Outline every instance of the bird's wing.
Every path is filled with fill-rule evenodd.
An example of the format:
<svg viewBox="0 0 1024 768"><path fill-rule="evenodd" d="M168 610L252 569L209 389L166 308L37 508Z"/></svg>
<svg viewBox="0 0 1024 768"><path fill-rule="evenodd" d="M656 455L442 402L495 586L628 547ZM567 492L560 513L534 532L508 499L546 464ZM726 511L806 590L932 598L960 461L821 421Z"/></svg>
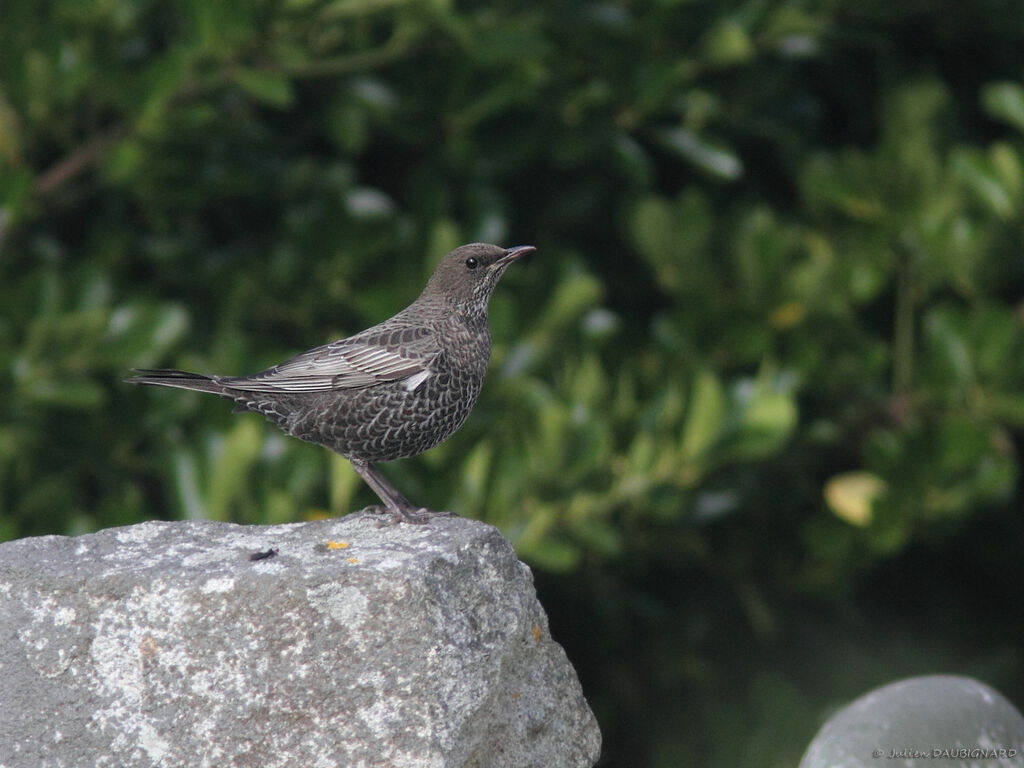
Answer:
<svg viewBox="0 0 1024 768"><path fill-rule="evenodd" d="M281 364L249 377L225 378L219 382L230 387L254 392L313 392L364 387L383 382L406 380L410 392L425 381L437 351L430 342L433 332L420 326L387 330L374 328L354 336L302 353Z"/></svg>

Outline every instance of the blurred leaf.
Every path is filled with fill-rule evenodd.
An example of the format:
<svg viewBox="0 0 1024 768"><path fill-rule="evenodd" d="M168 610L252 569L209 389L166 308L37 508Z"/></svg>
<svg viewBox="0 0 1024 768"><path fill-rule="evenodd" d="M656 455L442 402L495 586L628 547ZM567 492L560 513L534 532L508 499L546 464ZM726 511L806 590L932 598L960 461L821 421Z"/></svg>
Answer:
<svg viewBox="0 0 1024 768"><path fill-rule="evenodd" d="M567 277L558 284L555 292L538 322L538 328L543 330L545 335L549 335L554 331L578 319L584 312L592 307L603 295L604 287L595 276L585 273L577 273Z"/></svg>
<svg viewBox="0 0 1024 768"><path fill-rule="evenodd" d="M983 158L971 153L961 152L953 156L952 168L974 193L990 207L998 217L1008 219L1014 214L1015 202L1011 192L1002 183L1000 178Z"/></svg>
<svg viewBox="0 0 1024 768"><path fill-rule="evenodd" d="M291 83L289 79L278 73L262 70L240 67L234 70L232 75L236 83L247 93L258 101L275 108L282 109L290 107L294 101L294 95Z"/></svg>
<svg viewBox="0 0 1024 768"><path fill-rule="evenodd" d="M538 567L554 573L570 571L579 563L580 557L579 549L572 544L561 540L550 533L527 550L530 560L536 563Z"/></svg>
<svg viewBox="0 0 1024 768"><path fill-rule="evenodd" d="M230 508L245 492L251 470L261 450L262 425L253 417L239 419L214 449L209 474L208 486L205 495L204 518L212 520L230 520Z"/></svg>
<svg viewBox="0 0 1024 768"><path fill-rule="evenodd" d="M20 213L22 208L29 200L32 189L33 175L28 169L7 168L5 163L0 162L0 231L5 230L12 225Z"/></svg>
<svg viewBox="0 0 1024 768"><path fill-rule="evenodd" d="M206 510L202 501L203 495L199 487L198 472L194 455L183 447L177 447L173 453L174 476L178 499L181 507L181 518L186 519L206 519Z"/></svg>
<svg viewBox="0 0 1024 768"><path fill-rule="evenodd" d="M39 406L91 411L99 409L105 401L105 393L97 382L83 378L59 379L41 379L34 381L25 394L26 399Z"/></svg>
<svg viewBox="0 0 1024 768"><path fill-rule="evenodd" d="M127 182L141 170L144 160L144 149L138 141L131 139L119 142L107 156L104 169L112 181Z"/></svg>
<svg viewBox="0 0 1024 768"><path fill-rule="evenodd" d="M461 475L460 506L467 509L479 509L486 494L488 480L493 460L493 445L488 442L480 442L469 454L464 463Z"/></svg>
<svg viewBox="0 0 1024 768"><path fill-rule="evenodd" d="M714 373L706 369L700 369L695 375L688 402L687 417L684 423L681 446L682 458L688 461L699 461L717 439L722 428L725 408L725 396L720 383Z"/></svg>
<svg viewBox="0 0 1024 768"><path fill-rule="evenodd" d="M836 156L825 154L810 159L802 172L801 187L807 203L813 209L829 210L833 209L856 221L869 222L880 219L886 210L871 176L872 170L864 157L855 152L846 152Z"/></svg>
<svg viewBox="0 0 1024 768"><path fill-rule="evenodd" d="M644 196L636 204L632 212L630 223L631 234L641 254L652 268L661 288L670 293L707 287L706 268L706 251L714 219L708 200L699 192L694 190L685 193L673 203L656 196Z"/></svg>
<svg viewBox="0 0 1024 768"><path fill-rule="evenodd" d="M189 316L183 307L175 305L155 305L141 302L119 306L111 313L104 340L104 351L111 361L118 366L145 368L158 366L165 358L167 351L182 340L189 326Z"/></svg>
<svg viewBox="0 0 1024 768"><path fill-rule="evenodd" d="M1024 85L1017 82L1003 81L990 83L984 86L981 96L982 104L991 117L1007 123L1024 133Z"/></svg>
<svg viewBox="0 0 1024 768"><path fill-rule="evenodd" d="M4 90L0 87L0 160L6 166L14 168L20 166L22 159L21 120L6 97Z"/></svg>
<svg viewBox="0 0 1024 768"><path fill-rule="evenodd" d="M863 527L869 525L872 519L872 504L886 491L887 485L880 477L869 472L859 471L852 471L833 476L827 481L824 488L824 496L830 508L836 516L852 525Z"/></svg>
<svg viewBox="0 0 1024 768"><path fill-rule="evenodd" d="M353 509L353 500L357 491L361 486L362 480L355 471L350 462L339 455L333 453L328 457L330 509L334 514L343 514Z"/></svg>
<svg viewBox="0 0 1024 768"><path fill-rule="evenodd" d="M140 78L140 99L135 105L139 130L142 135L158 135L165 126L166 117L175 96L187 87L196 60L195 53L189 48L181 46L171 48L162 55L148 61Z"/></svg>
<svg viewBox="0 0 1024 768"><path fill-rule="evenodd" d="M938 354L938 359L944 365L940 374L942 381L964 384L974 380L974 370L971 348L965 335L966 323L963 314L950 307L938 307L927 314L924 326L929 341Z"/></svg>
<svg viewBox="0 0 1024 768"><path fill-rule="evenodd" d="M797 58L809 57L819 53L821 38L824 32L821 15L817 15L803 8L789 5L783 5L773 10L770 18L759 38L776 47L779 52L786 56Z"/></svg>
<svg viewBox="0 0 1024 768"><path fill-rule="evenodd" d="M795 402L791 394L769 382L740 381L734 388L732 395L734 412L731 430L726 434L721 449L730 457L743 460L752 460L769 455L780 448L791 436L797 424L798 414Z"/></svg>
<svg viewBox="0 0 1024 768"><path fill-rule="evenodd" d="M737 180L744 174L744 168L742 161L735 153L724 147L713 143L698 136L685 128L661 130L658 135L661 141L666 147L713 176L729 181Z"/></svg>
<svg viewBox="0 0 1024 768"><path fill-rule="evenodd" d="M574 535L588 551L594 552L606 558L613 558L619 555L623 549L620 532L611 527L604 521L591 519L582 521L572 527ZM575 557L570 555L568 551L559 553L554 550L548 550L544 554L549 563L556 563L556 569L568 567L578 561Z"/></svg>
<svg viewBox="0 0 1024 768"><path fill-rule="evenodd" d="M988 153L992 169L1002 186L1015 200L1015 204L1018 210L1022 207L1022 199L1024 199L1024 162L1022 158L1021 150L1002 142L992 145Z"/></svg>
<svg viewBox="0 0 1024 768"><path fill-rule="evenodd" d="M705 34L702 44L702 60L713 66L727 66L739 64L751 58L755 51L753 44L746 31L737 21L728 18L721 21L713 27Z"/></svg>
<svg viewBox="0 0 1024 768"><path fill-rule="evenodd" d="M668 290L677 290L680 284L679 271L675 264L674 254L676 250L674 237L675 231L672 209L668 202L659 198L649 197L639 202L634 211L631 222L633 235L639 246L641 251L654 265L659 282Z"/></svg>

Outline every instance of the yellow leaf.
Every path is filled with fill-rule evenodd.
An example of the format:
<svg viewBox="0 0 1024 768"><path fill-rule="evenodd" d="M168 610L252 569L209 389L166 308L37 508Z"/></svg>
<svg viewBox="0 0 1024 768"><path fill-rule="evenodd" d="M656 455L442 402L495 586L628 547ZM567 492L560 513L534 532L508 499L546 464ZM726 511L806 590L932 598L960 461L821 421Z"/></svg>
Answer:
<svg viewBox="0 0 1024 768"><path fill-rule="evenodd" d="M827 481L824 490L825 499L834 514L848 523L862 527L870 524L872 517L872 504L887 491L887 483L876 475L863 471L852 471L834 476Z"/></svg>

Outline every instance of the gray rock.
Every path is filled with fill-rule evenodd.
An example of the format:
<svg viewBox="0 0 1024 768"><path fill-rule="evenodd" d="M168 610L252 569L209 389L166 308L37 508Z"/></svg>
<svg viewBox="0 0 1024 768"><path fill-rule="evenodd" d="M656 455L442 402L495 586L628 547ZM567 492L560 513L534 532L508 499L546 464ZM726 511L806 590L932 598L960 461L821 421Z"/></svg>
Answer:
<svg viewBox="0 0 1024 768"><path fill-rule="evenodd" d="M1024 768L1024 718L1007 699L987 685L968 677L933 675L902 680L871 691L838 712L819 731L801 761L800 768L876 768L883 765L905 768Z"/></svg>
<svg viewBox="0 0 1024 768"><path fill-rule="evenodd" d="M145 523L74 538L47 536L0 544L0 768L78 768L208 767L311 768L495 766L593 766L600 753L600 733L570 663L551 635L528 568L518 561L510 544L491 526L458 518L378 529L372 516L356 515L313 523L251 527L201 521ZM250 554L275 548L277 555L253 562Z"/></svg>

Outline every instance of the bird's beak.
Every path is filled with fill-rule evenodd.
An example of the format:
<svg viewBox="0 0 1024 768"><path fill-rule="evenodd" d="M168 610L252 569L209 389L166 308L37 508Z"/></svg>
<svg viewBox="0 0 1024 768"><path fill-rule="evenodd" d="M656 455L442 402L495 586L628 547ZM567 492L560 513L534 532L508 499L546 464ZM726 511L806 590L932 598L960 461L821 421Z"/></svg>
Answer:
<svg viewBox="0 0 1024 768"><path fill-rule="evenodd" d="M536 251L536 247L529 245L517 246L507 249L504 254L491 264L492 268L497 267L504 267L525 256Z"/></svg>

